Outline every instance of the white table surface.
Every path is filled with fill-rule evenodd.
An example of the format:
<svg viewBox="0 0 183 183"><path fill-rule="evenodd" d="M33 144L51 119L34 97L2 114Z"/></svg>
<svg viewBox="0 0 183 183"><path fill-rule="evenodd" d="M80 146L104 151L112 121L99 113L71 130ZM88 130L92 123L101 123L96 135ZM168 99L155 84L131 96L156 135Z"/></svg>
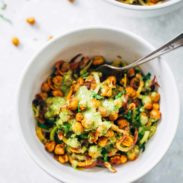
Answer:
<svg viewBox="0 0 183 183"><path fill-rule="evenodd" d="M6 10L0 10L0 13L11 19L12 25L0 19L0 96L0 183L22 183L26 182L31 183L37 183L41 182L48 183L56 183L58 181L48 175L33 162L22 147L16 129L16 122L14 118L14 107L16 96L16 90L22 71L26 64L32 56L40 47L46 43L50 35L56 36L74 28L95 25L104 25L113 26L130 30L139 35L157 47L159 46L183 31L183 8L165 16L150 18L129 18L121 15L121 9L116 7L112 7L101 0L77 0L77 3L73 5L66 0L4 0L8 5ZM179 126L175 139L169 150L159 164L151 171L146 175L136 182L139 183L153 183L160 182L173 183L171 182L179 183L183 182L183 142L182 144L183 135L182 131L183 109L181 109L181 114ZM167 61L171 67L177 83L180 94L181 104L183 101L183 51L180 49L166 56ZM37 25L32 27L25 23L25 19L30 16L34 16L37 21ZM20 47L16 48L11 43L12 36L18 36L21 42Z"/></svg>

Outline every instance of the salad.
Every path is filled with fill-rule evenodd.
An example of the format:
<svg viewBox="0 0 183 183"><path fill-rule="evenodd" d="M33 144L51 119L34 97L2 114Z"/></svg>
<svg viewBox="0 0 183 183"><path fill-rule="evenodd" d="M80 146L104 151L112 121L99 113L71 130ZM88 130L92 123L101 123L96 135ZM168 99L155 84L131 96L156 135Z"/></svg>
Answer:
<svg viewBox="0 0 183 183"><path fill-rule="evenodd" d="M116 0L116 1L128 4L135 5L140 5L145 6L154 5L162 2L165 0Z"/></svg>
<svg viewBox="0 0 183 183"><path fill-rule="evenodd" d="M96 166L105 167L112 172L116 172L115 166L123 164L136 159L145 149L146 144L155 133L161 116L159 101L160 101L160 95L157 90L159 86L155 76L152 78L150 73L144 74L139 67L134 68L118 73L107 72L103 73L95 70L98 66L105 63L106 59L102 56L89 57L78 54L68 62L61 60L54 64L51 74L42 84L40 88L40 92L36 95L32 102L32 106L36 123L36 133L38 138L44 145L46 150L53 155L56 160L62 164L69 164L73 167L79 169L91 168ZM120 57L109 63L118 66L124 66L125 64Z"/></svg>

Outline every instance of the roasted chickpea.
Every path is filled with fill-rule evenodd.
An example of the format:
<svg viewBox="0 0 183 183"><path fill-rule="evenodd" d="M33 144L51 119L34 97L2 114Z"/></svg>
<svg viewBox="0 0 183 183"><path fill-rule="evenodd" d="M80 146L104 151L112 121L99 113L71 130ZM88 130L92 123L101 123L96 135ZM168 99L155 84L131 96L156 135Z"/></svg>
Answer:
<svg viewBox="0 0 183 183"><path fill-rule="evenodd" d="M84 79L80 77L81 78L78 78L77 82L79 85L83 85L84 83Z"/></svg>
<svg viewBox="0 0 183 183"><path fill-rule="evenodd" d="M107 111L104 107L100 106L99 109L99 111L102 116L103 117L107 117L108 115Z"/></svg>
<svg viewBox="0 0 183 183"><path fill-rule="evenodd" d="M116 155L110 158L110 163L113 164L117 165L121 164L120 157L120 155Z"/></svg>
<svg viewBox="0 0 183 183"><path fill-rule="evenodd" d="M152 101L156 103L159 102L160 98L160 94L157 92L152 92L151 97Z"/></svg>
<svg viewBox="0 0 183 183"><path fill-rule="evenodd" d="M52 95L56 97L56 96L63 97L63 92L60 90L53 90L52 93Z"/></svg>
<svg viewBox="0 0 183 183"><path fill-rule="evenodd" d="M63 164L67 163L69 160L68 155L64 154L66 155L58 156L58 161Z"/></svg>
<svg viewBox="0 0 183 183"><path fill-rule="evenodd" d="M151 118L155 120L159 120L161 117L161 112L159 110L153 109L150 113L150 118Z"/></svg>
<svg viewBox="0 0 183 183"><path fill-rule="evenodd" d="M121 144L127 147L129 147L133 145L134 141L132 136L126 136L124 140L123 140Z"/></svg>
<svg viewBox="0 0 183 183"><path fill-rule="evenodd" d="M130 77L134 77L135 75L135 70L136 69L132 68L130 69L129 69L127 74L129 78Z"/></svg>
<svg viewBox="0 0 183 183"><path fill-rule="evenodd" d="M100 101L96 99L92 99L91 101L93 106L96 108L97 108L101 105Z"/></svg>
<svg viewBox="0 0 183 183"><path fill-rule="evenodd" d="M144 106L145 109L150 110L153 108L153 104L151 103L146 103Z"/></svg>
<svg viewBox="0 0 183 183"><path fill-rule="evenodd" d="M90 89L95 90L97 86L98 85L94 82L92 82L90 88Z"/></svg>
<svg viewBox="0 0 183 183"><path fill-rule="evenodd" d="M118 113L114 112L109 115L109 119L112 121L115 121L118 117Z"/></svg>
<svg viewBox="0 0 183 183"><path fill-rule="evenodd" d="M160 105L158 103L154 103L153 105L153 109L158 110L160 109Z"/></svg>
<svg viewBox="0 0 183 183"><path fill-rule="evenodd" d="M12 40L11 40L13 45L15 46L19 46L20 42L18 38L17 37L13 37Z"/></svg>
<svg viewBox="0 0 183 183"><path fill-rule="evenodd" d="M45 92L49 92L50 91L50 87L48 83L46 82L44 82L41 86L41 91Z"/></svg>
<svg viewBox="0 0 183 183"><path fill-rule="evenodd" d="M129 126L129 122L125 119L121 118L117 120L117 125L118 125L120 129L122 129Z"/></svg>
<svg viewBox="0 0 183 183"><path fill-rule="evenodd" d="M52 79L52 80L55 85L61 85L63 79L62 76L58 76L60 75L56 76Z"/></svg>
<svg viewBox="0 0 183 183"><path fill-rule="evenodd" d="M126 87L126 92L129 97L135 97L136 95L136 91L131 87Z"/></svg>
<svg viewBox="0 0 183 183"><path fill-rule="evenodd" d="M110 163L113 164L117 165L126 163L127 161L127 156L125 155L116 155L110 158Z"/></svg>
<svg viewBox="0 0 183 183"><path fill-rule="evenodd" d="M88 155L93 158L95 159L101 156L101 153L98 147L99 146L93 145L89 147L88 151Z"/></svg>
<svg viewBox="0 0 183 183"><path fill-rule="evenodd" d="M126 87L128 80L127 75L125 73L124 76L121 80L120 78L120 84L125 87Z"/></svg>
<svg viewBox="0 0 183 183"><path fill-rule="evenodd" d="M73 87L73 91L76 92L77 92L80 87L80 84L78 83L76 83L72 85Z"/></svg>
<svg viewBox="0 0 183 183"><path fill-rule="evenodd" d="M114 136L114 131L109 129L105 135L106 137L110 137L109 138Z"/></svg>
<svg viewBox="0 0 183 183"><path fill-rule="evenodd" d="M112 84L112 85L116 85L116 77L114 76L110 76L105 80L108 82Z"/></svg>
<svg viewBox="0 0 183 183"><path fill-rule="evenodd" d="M142 79L140 78L142 78L142 74L138 73L136 74L136 78Z"/></svg>
<svg viewBox="0 0 183 183"><path fill-rule="evenodd" d="M101 92L101 96L107 97L111 97L112 95L112 88L110 88L110 87L105 85L105 86L102 87Z"/></svg>
<svg viewBox="0 0 183 183"><path fill-rule="evenodd" d="M54 141L50 141L46 143L45 144L45 149L49 152L53 152L55 148L56 143Z"/></svg>
<svg viewBox="0 0 183 183"><path fill-rule="evenodd" d="M63 155L65 153L64 144L57 144L55 147L54 153L57 155Z"/></svg>
<svg viewBox="0 0 183 183"><path fill-rule="evenodd" d="M142 99L143 105L144 103L144 108L148 110L151 110L153 106L152 103L151 97L149 96L143 96Z"/></svg>
<svg viewBox="0 0 183 183"><path fill-rule="evenodd" d="M134 148L127 152L127 154L128 160L132 161L136 159L139 155L140 151L138 146L135 146Z"/></svg>
<svg viewBox="0 0 183 183"><path fill-rule="evenodd" d="M131 103L128 105L128 109L131 110L135 109L136 108L136 104L135 103Z"/></svg>
<svg viewBox="0 0 183 183"><path fill-rule="evenodd" d="M120 159L122 164L126 163L127 161L127 156L125 155L121 155Z"/></svg>
<svg viewBox="0 0 183 183"><path fill-rule="evenodd" d="M108 139L107 137L100 137L98 140L98 145L101 147L105 147L107 145Z"/></svg>
<svg viewBox="0 0 183 183"><path fill-rule="evenodd" d="M36 95L39 97L43 100L45 100L48 96L48 94L44 92L42 92Z"/></svg>
<svg viewBox="0 0 183 183"><path fill-rule="evenodd" d="M30 17L26 19L26 22L31 25L34 25L36 21L34 17Z"/></svg>
<svg viewBox="0 0 183 183"><path fill-rule="evenodd" d="M104 57L100 56L95 56L93 59L93 60L92 64L96 66L99 65L103 64L105 62Z"/></svg>
<svg viewBox="0 0 183 183"><path fill-rule="evenodd" d="M83 111L88 107L84 104L80 104L79 108L80 108L81 111Z"/></svg>
<svg viewBox="0 0 183 183"><path fill-rule="evenodd" d="M96 143L98 139L98 136L96 132L91 132L89 133L89 137L88 141L91 143Z"/></svg>
<svg viewBox="0 0 183 183"><path fill-rule="evenodd" d="M84 130L84 129L80 122L76 122L72 125L72 129L75 134L80 135Z"/></svg>
<svg viewBox="0 0 183 183"><path fill-rule="evenodd" d="M143 112L140 114L140 118L141 124L146 125L147 124L149 120L147 114L144 112Z"/></svg>
<svg viewBox="0 0 183 183"><path fill-rule="evenodd" d="M80 122L84 119L84 117L82 113L77 113L76 116L76 120Z"/></svg>
<svg viewBox="0 0 183 183"><path fill-rule="evenodd" d="M55 36L50 35L48 36L48 40L54 39L52 38Z"/></svg>
<svg viewBox="0 0 183 183"><path fill-rule="evenodd" d="M109 150L111 151L108 153L109 158L110 157L111 157L115 155L116 155L116 154L118 150L119 149L113 148Z"/></svg>
<svg viewBox="0 0 183 183"><path fill-rule="evenodd" d="M78 99L76 98L71 98L69 102L69 106L68 106L70 110L74 110L73 111L77 109L78 107Z"/></svg>

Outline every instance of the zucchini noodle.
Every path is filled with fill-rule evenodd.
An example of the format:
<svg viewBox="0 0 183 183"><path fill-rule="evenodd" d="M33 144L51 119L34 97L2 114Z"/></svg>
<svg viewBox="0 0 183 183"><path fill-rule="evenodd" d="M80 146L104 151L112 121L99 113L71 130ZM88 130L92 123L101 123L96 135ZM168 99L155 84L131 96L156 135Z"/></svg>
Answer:
<svg viewBox="0 0 183 183"><path fill-rule="evenodd" d="M154 75L152 78L150 73L144 74L139 67L133 68L120 73L115 73L109 72L103 73L95 70L98 66L103 64L108 61L102 56L89 57L78 54L68 62L62 60L55 63L53 67L52 72L42 84L40 88L40 92L36 95L32 102L32 108L36 122L36 134L39 139L44 145L46 150L61 164L69 164L74 168L92 168L96 166L104 167L114 173L116 172L115 165L121 165L138 158L141 152L145 150L145 146L151 137L155 134L161 115L159 103L160 99L160 95L157 90L159 86ZM115 60L110 63L120 67L126 64L120 60Z"/></svg>

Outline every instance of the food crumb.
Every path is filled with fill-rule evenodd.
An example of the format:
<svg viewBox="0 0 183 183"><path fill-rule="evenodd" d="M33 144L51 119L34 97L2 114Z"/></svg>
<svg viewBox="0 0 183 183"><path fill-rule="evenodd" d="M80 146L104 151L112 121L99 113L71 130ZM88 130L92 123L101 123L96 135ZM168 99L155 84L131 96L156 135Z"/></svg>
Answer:
<svg viewBox="0 0 183 183"><path fill-rule="evenodd" d="M26 22L31 25L33 25L37 22L36 21L34 17L30 17L26 19Z"/></svg>
<svg viewBox="0 0 183 183"><path fill-rule="evenodd" d="M71 3L74 3L76 1L74 0L67 0Z"/></svg>
<svg viewBox="0 0 183 183"><path fill-rule="evenodd" d="M15 46L19 46L20 42L18 38L17 37L13 37L12 40L11 40L13 45Z"/></svg>
<svg viewBox="0 0 183 183"><path fill-rule="evenodd" d="M53 38L53 36L51 34L48 38L48 40L54 39Z"/></svg>

